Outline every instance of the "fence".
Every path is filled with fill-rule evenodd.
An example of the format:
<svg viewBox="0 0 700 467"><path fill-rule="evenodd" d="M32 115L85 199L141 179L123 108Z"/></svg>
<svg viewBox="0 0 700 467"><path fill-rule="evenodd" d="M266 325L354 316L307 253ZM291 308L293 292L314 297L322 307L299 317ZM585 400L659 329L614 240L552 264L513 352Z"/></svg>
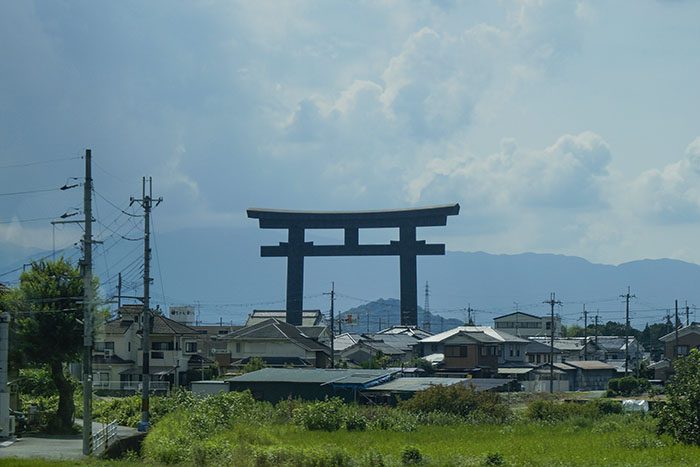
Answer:
<svg viewBox="0 0 700 467"><path fill-rule="evenodd" d="M117 422L118 421L114 420L103 428L103 429L94 434L92 438L92 450L91 450L94 455L98 455L105 451L111 442L116 438L117 434Z"/></svg>

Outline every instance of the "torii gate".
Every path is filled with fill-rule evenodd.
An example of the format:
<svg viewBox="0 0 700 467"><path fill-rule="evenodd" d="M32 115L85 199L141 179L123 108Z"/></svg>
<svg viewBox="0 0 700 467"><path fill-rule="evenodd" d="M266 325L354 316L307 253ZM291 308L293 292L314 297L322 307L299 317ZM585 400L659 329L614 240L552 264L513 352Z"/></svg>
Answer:
<svg viewBox="0 0 700 467"><path fill-rule="evenodd" d="M459 214L460 204L396 210L361 211L296 211L252 208L247 210L248 218L259 219L259 227L263 229L288 229L288 241L275 246L261 246L261 257L287 257L286 319L287 323L299 326L302 322L303 296L304 258L315 256L400 256L400 281L401 325L417 326L417 255L445 255L445 244L427 244L425 240L416 240L416 227L443 226L447 224L447 216ZM399 240L384 244L359 244L359 232L360 228L399 228ZM344 245L317 245L305 241L305 229L344 229Z"/></svg>

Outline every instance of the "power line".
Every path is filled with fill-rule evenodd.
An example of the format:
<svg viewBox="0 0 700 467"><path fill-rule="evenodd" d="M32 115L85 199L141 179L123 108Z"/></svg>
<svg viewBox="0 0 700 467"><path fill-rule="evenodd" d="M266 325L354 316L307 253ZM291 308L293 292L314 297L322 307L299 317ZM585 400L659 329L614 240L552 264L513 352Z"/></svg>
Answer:
<svg viewBox="0 0 700 467"><path fill-rule="evenodd" d="M28 194L47 192L55 191L59 191L63 188L58 187L60 188L48 188L31 190L14 192L0 193L0 196L10 196Z"/></svg>
<svg viewBox="0 0 700 467"><path fill-rule="evenodd" d="M28 223L55 219L55 217L40 217L42 218L22 219L14 219L6 221L0 221L0 224L4 224L23 223Z"/></svg>
<svg viewBox="0 0 700 467"><path fill-rule="evenodd" d="M71 157L52 159L41 161L37 161L25 163L19 163L0 166L0 169L18 168L38 165L47 164L58 162L71 160L82 159L84 156L75 156Z"/></svg>

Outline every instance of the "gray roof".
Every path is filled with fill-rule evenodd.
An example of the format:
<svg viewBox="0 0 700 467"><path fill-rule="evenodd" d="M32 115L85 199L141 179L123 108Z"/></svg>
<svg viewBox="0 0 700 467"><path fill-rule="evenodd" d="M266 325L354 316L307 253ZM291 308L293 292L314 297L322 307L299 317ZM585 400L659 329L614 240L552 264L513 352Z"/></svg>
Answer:
<svg viewBox="0 0 700 467"><path fill-rule="evenodd" d="M333 342L334 344L334 349L336 352L341 351L359 342L362 338L361 334L348 333L344 333L335 337Z"/></svg>
<svg viewBox="0 0 700 467"><path fill-rule="evenodd" d="M496 388L504 385L510 383L513 379L481 378L451 378L429 377L410 377L406 378L398 378L383 384L372 387L367 391L388 392L416 392L427 389L434 386L449 386L459 384L469 387L472 386L477 390L487 390Z"/></svg>
<svg viewBox="0 0 700 467"><path fill-rule="evenodd" d="M259 323L244 327L221 337L224 340L287 340L297 344L311 351L321 351L330 354L330 348L310 338L300 331L297 327L276 319L269 319Z"/></svg>
<svg viewBox="0 0 700 467"><path fill-rule="evenodd" d="M314 339L318 339L320 336L328 327L324 325L320 325L316 326L299 326L298 329L305 335L310 338Z"/></svg>
<svg viewBox="0 0 700 467"><path fill-rule="evenodd" d="M522 315L537 319L539 320L544 318L541 317L519 311L515 312L513 312L503 315L494 318L494 321L497 320L508 317L516 315Z"/></svg>
<svg viewBox="0 0 700 467"><path fill-rule="evenodd" d="M576 368L584 370L614 370L616 367L607 363L602 362L595 360L589 360L587 361L566 361L565 363L570 366Z"/></svg>
<svg viewBox="0 0 700 467"><path fill-rule="evenodd" d="M151 315L153 319L151 334L171 335L188 334L200 334L197 330L164 316L157 312L151 310ZM120 316L106 322L104 326L104 332L107 334L124 334L135 321L142 310L142 306L127 306L120 308Z"/></svg>
<svg viewBox="0 0 700 467"><path fill-rule="evenodd" d="M696 322L693 322L688 325L678 329L678 336L682 337L688 334L700 334L700 323ZM671 341L675 339L675 329L674 331L659 338L659 340L663 342L667 342Z"/></svg>
<svg viewBox="0 0 700 467"><path fill-rule="evenodd" d="M363 334L368 337L373 341L380 341L385 344L405 352L410 352L418 342L420 338L405 334L383 334L378 333L374 334Z"/></svg>
<svg viewBox="0 0 700 467"><path fill-rule="evenodd" d="M526 354L547 353L551 352L551 346L537 341L530 341L526 347L525 352ZM553 352L555 354L560 354L561 352L555 345Z"/></svg>
<svg viewBox="0 0 700 467"><path fill-rule="evenodd" d="M272 318L286 322L286 310L253 310L252 314L248 316L245 325L250 326ZM304 310L302 313L302 326L316 326L322 324L324 320L324 318L320 310Z"/></svg>
<svg viewBox="0 0 700 467"><path fill-rule="evenodd" d="M332 383L365 385L391 376L397 374L400 370L340 369L301 369L279 368L263 368L263 369L232 378L228 381L237 382L275 382L328 384Z"/></svg>

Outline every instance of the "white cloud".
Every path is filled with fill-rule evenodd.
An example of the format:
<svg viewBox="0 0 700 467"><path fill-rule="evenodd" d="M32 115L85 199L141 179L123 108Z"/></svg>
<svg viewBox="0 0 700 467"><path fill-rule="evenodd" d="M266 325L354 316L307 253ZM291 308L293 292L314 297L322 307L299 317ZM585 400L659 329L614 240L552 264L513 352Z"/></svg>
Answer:
<svg viewBox="0 0 700 467"><path fill-rule="evenodd" d="M408 185L407 193L410 200L415 203L420 202L425 191L447 196L459 197L468 205L483 209L508 209L520 206L549 207L568 209L598 207L604 204L601 188L607 174L607 168L611 160L610 150L606 142L593 132L584 132L577 135L563 135L552 145L542 150L520 151L513 139L502 140L500 152L481 158L459 152L448 157L437 157L428 161L419 174Z"/></svg>
<svg viewBox="0 0 700 467"><path fill-rule="evenodd" d="M700 137L689 144L686 150L685 158L659 169L653 169L646 171L631 183L630 192L632 196L630 202L637 212L653 222L664 223L684 223L700 221Z"/></svg>

